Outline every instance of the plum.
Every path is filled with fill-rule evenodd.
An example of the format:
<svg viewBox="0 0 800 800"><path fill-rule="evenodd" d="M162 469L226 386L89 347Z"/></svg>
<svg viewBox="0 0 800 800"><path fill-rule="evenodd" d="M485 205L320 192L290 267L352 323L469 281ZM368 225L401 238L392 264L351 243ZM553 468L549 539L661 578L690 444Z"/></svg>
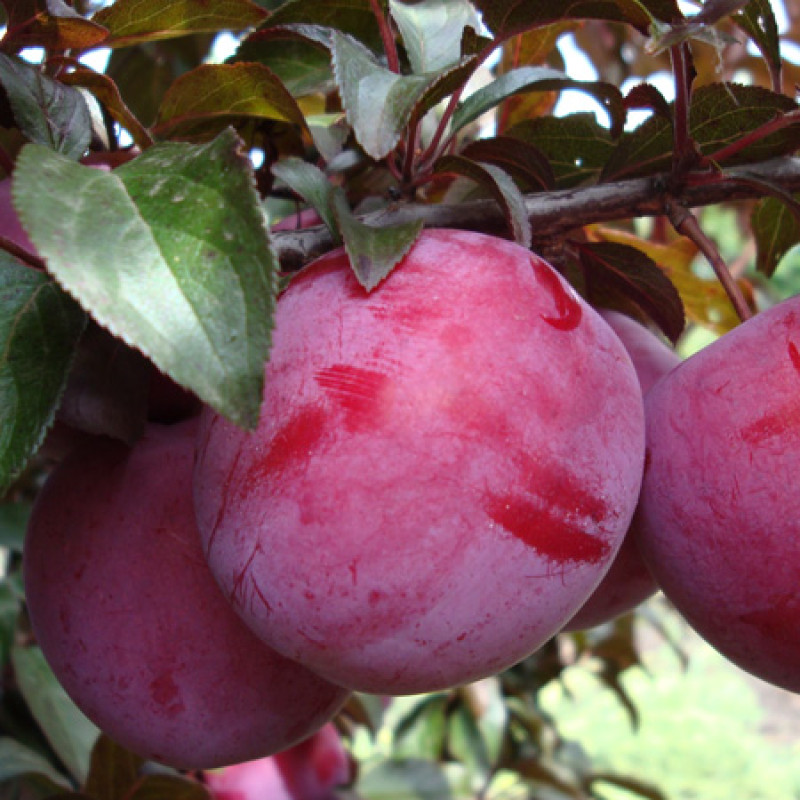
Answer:
<svg viewBox="0 0 800 800"><path fill-rule="evenodd" d="M639 550L666 596L700 635L729 660L758 677L791 691L800 692L800 494L796 490L800 453L800 296L765 310L692 356L658 382L647 396L647 460L637 521Z"/></svg>
<svg viewBox="0 0 800 800"><path fill-rule="evenodd" d="M610 569L595 591L579 611L564 628L568 631L584 629L606 623L631 610L656 592L658 586L638 551L635 532L636 516ZM610 310L601 310L601 315L618 335L631 356L640 384L643 395L664 375L681 362L679 355L648 329L624 314Z"/></svg>
<svg viewBox="0 0 800 800"><path fill-rule="evenodd" d="M306 740L288 749L269 757L234 765L205 774L205 780L215 800L336 800L335 788L348 783L351 778L350 761L334 724L328 723Z"/></svg>
<svg viewBox="0 0 800 800"><path fill-rule="evenodd" d="M530 654L563 626L598 584L619 548L636 504L643 465L643 404L634 368L619 338L548 264L517 244L486 235L454 230L426 230L391 274L370 294L357 283L344 250L333 251L305 269L280 298L260 420L255 432L244 432L208 410L202 414L194 483L196 511L207 559L226 596L255 632L280 652L344 686L378 694L418 693L461 684L498 672Z"/></svg>
<svg viewBox="0 0 800 800"><path fill-rule="evenodd" d="M272 651L248 630L224 599L206 565L192 511L191 482L196 421L172 426L150 425L144 438L130 450L118 442L99 438L79 447L54 470L34 504L23 553L26 594L34 634L57 678L84 713L115 740L144 757L180 767L205 768L249 760L284 749L323 726L346 700L347 692Z"/></svg>

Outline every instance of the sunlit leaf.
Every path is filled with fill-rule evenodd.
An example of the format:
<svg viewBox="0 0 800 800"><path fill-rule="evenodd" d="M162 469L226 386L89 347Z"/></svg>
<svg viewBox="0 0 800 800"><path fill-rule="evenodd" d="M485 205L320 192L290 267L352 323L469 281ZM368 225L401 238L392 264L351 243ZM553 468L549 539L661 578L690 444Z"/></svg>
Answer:
<svg viewBox="0 0 800 800"><path fill-rule="evenodd" d="M255 118L289 122L304 128L305 121L302 111L276 75L262 63L239 63L230 64L212 64L202 65L178 78L164 96L156 121L156 131L163 136L191 128L199 122L214 120L221 126L240 118Z"/></svg>
<svg viewBox="0 0 800 800"><path fill-rule="evenodd" d="M399 75L380 65L366 48L355 40L335 31L332 36L334 73L348 119L359 143L372 158L379 160L388 155L399 141L416 105L428 87L435 83L439 75Z"/></svg>
<svg viewBox="0 0 800 800"><path fill-rule="evenodd" d="M469 773L459 764L443 764L428 760L414 759L380 761L365 768L360 775L356 785L358 796L368 800L474 800L475 794Z"/></svg>
<svg viewBox="0 0 800 800"><path fill-rule="evenodd" d="M89 110L81 92L45 75L40 68L18 59L0 53L0 82L7 95L17 124L29 140L49 147L71 158L77 159L84 154L91 140L92 125Z"/></svg>
<svg viewBox="0 0 800 800"><path fill-rule="evenodd" d="M111 47L129 46L136 43L183 36L192 33L230 31L242 31L258 25L267 17L266 12L250 0L220 0L210 3L205 0L174 0L166 3L161 0L117 0L94 14L93 21L107 28L110 34L104 45Z"/></svg>
<svg viewBox="0 0 800 800"><path fill-rule="evenodd" d="M240 152L238 139L230 129L205 146L163 142L110 173L71 163L43 148L30 144L19 156L15 182L15 204L33 240L54 275L105 328L142 351L164 372L237 424L250 428L257 422L263 383L263 367L269 348L277 262L266 233L264 219L254 187L251 162Z"/></svg>
<svg viewBox="0 0 800 800"><path fill-rule="evenodd" d="M17 647L12 650L12 662L17 683L33 715L53 748L76 781L82 784L88 775L91 752L100 731L88 720L67 695L56 679L38 647Z"/></svg>
<svg viewBox="0 0 800 800"><path fill-rule="evenodd" d="M508 173L493 164L481 163L459 155L445 155L436 162L435 169L437 173L455 173L475 181L492 195L502 208L507 223L515 241L528 249L531 244L531 226L526 213L524 196Z"/></svg>
<svg viewBox="0 0 800 800"><path fill-rule="evenodd" d="M20 264L5 252L0 252L0 379L0 492L4 490L38 448L53 420L58 403L65 386L77 343L85 323L85 313L48 276Z"/></svg>
<svg viewBox="0 0 800 800"><path fill-rule="evenodd" d="M389 274L413 245L422 230L423 222L419 220L392 226L370 226L359 221L352 213L342 191L333 192L332 201L335 215L353 271L360 284L369 292L378 286Z"/></svg>
<svg viewBox="0 0 800 800"><path fill-rule="evenodd" d="M18 51L27 46L44 47L52 51L84 51L96 46L106 39L108 32L104 27L84 18L63 0L2 0L7 13L7 29L4 36L4 44L9 52Z"/></svg>
<svg viewBox="0 0 800 800"><path fill-rule="evenodd" d="M464 28L469 26L476 30L480 30L480 22L469 0L428 0L412 5L389 0L391 14L400 32L413 72L417 74L436 72L457 64L461 59L461 39Z"/></svg>
<svg viewBox="0 0 800 800"><path fill-rule="evenodd" d="M800 243L800 221L795 213L782 201L774 197L765 197L756 204L751 215L751 225L755 238L757 250L756 268L768 277L773 275L783 257L791 248Z"/></svg>

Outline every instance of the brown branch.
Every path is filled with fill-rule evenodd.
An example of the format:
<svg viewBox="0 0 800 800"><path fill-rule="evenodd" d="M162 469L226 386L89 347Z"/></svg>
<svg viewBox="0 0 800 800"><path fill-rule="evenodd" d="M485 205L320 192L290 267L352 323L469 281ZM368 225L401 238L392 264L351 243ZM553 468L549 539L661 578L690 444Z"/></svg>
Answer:
<svg viewBox="0 0 800 800"><path fill-rule="evenodd" d="M534 246L589 224L666 214L668 201L680 203L688 208L711 205L728 201L758 198L764 196L764 188L720 174L704 174L688 181L678 194L668 192L668 174L564 190L534 194L526 196L526 207L533 230ZM469 229L504 236L508 235L503 212L493 200L480 200L456 205L405 204L359 217L366 224L388 226L421 218L426 227ZM275 232L273 240L284 270L295 270L335 246L330 232L322 226L298 231ZM800 191L800 158L786 157L740 167L750 176L790 192Z"/></svg>

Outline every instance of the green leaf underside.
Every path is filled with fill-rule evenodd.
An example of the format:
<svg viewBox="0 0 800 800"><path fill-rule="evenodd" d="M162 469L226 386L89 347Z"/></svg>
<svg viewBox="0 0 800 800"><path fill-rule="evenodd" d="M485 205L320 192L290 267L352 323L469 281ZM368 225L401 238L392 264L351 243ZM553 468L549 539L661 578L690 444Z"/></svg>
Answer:
<svg viewBox="0 0 800 800"><path fill-rule="evenodd" d="M16 646L12 652L12 662L19 687L34 717L53 748L76 781L82 785L88 775L91 751L100 731L75 705L57 681L39 648Z"/></svg>
<svg viewBox="0 0 800 800"><path fill-rule="evenodd" d="M32 238L54 276L99 323L146 355L164 372L238 425L252 428L257 422L263 383L263 367L269 351L277 260L268 241L248 159L239 152L237 136L229 129L208 144L160 143L110 174L73 164L38 146L28 145L18 158L15 205Z"/></svg>
<svg viewBox="0 0 800 800"><path fill-rule="evenodd" d="M690 132L703 155L711 155L724 146L738 140L747 133L772 120L776 115L797 109L797 104L790 98L757 86L746 86L735 84L713 84L698 88L694 93L690 110ZM622 136L603 171L602 180L618 180L652 174L669 168L672 155L672 125L661 116L653 116L633 131ZM724 163L739 164L785 155L797 149L799 123L780 130L749 146Z"/></svg>
<svg viewBox="0 0 800 800"><path fill-rule="evenodd" d="M224 123L230 120L245 117L268 119L292 123L304 127L305 121L302 111L276 75L264 64L239 62L234 64L216 64L202 65L176 79L165 95L159 110L156 128L163 135L204 120L219 119Z"/></svg>
<svg viewBox="0 0 800 800"><path fill-rule="evenodd" d="M487 163L481 163L459 155L447 155L439 159L435 166L437 172L449 172L459 174L476 182L491 194L501 207L514 239L519 244L527 248L531 247L531 226L527 216L524 196L509 174L500 167Z"/></svg>
<svg viewBox="0 0 800 800"><path fill-rule="evenodd" d="M91 140L91 115L81 92L43 74L39 68L0 53L0 81L7 94L15 119L21 130L29 140L46 146L75 160L84 154Z"/></svg>
<svg viewBox="0 0 800 800"><path fill-rule="evenodd" d="M338 188L332 194L332 205L350 262L355 275L360 284L369 292L388 276L392 270L405 255L417 239L423 228L422 219L394 226L369 226L359 221L350 210L343 192Z"/></svg>
<svg viewBox="0 0 800 800"><path fill-rule="evenodd" d="M773 275L783 257L791 248L800 243L800 221L787 204L774 197L767 197L759 201L754 208L751 217L751 226L756 240L757 252L756 266L757 270L768 277Z"/></svg>
<svg viewBox="0 0 800 800"><path fill-rule="evenodd" d="M681 16L674 0L572 0L562 3L548 2L544 0L475 0L475 5L481 13L485 25L496 34L505 37L526 30L565 19L593 19L628 23L643 33L647 32L653 18L669 21Z"/></svg>
<svg viewBox="0 0 800 800"><path fill-rule="evenodd" d="M414 74L431 73L446 69L458 63L461 58L461 40L464 29L469 26L475 30L480 30L480 22L471 3L467 0L431 0L415 5L409 5L393 0L389 0L391 14L400 32Z"/></svg>
<svg viewBox="0 0 800 800"><path fill-rule="evenodd" d="M556 181L556 188L570 188L598 176L615 145L607 129L599 125L594 114L584 112L560 118L544 117L533 120L526 120L513 126L506 133L511 137L520 139L542 152L549 161Z"/></svg>
<svg viewBox="0 0 800 800"><path fill-rule="evenodd" d="M275 176L282 181L294 192L300 196L315 209L334 236L338 238L337 221L332 208L331 199L332 187L324 172L315 166L297 157L291 157L282 160L273 165L272 171Z"/></svg>
<svg viewBox="0 0 800 800"><path fill-rule="evenodd" d="M348 120L359 143L372 158L379 160L389 154L398 142L417 104L428 88L440 78L439 74L401 76L379 65L369 51L357 41L335 31L332 36L332 49L334 73Z"/></svg>
<svg viewBox="0 0 800 800"><path fill-rule="evenodd" d="M78 305L70 298L47 276L20 264L6 253L0 253L0 345L2 349L0 360L0 492L7 487L40 445L53 420L58 403L65 386L76 345L85 324L85 315Z"/></svg>
<svg viewBox="0 0 800 800"><path fill-rule="evenodd" d="M200 32L241 31L256 26L266 19L267 13L251 0L219 0L209 3L198 0L176 0L166 3L161 0L117 0L112 4L102 9L93 17L93 21L107 28L110 34L104 45L111 47L129 46L134 43L166 39Z"/></svg>
<svg viewBox="0 0 800 800"><path fill-rule="evenodd" d="M0 783L15 778L35 773L44 775L64 789L69 785L64 776L55 769L45 757L9 736L0 738Z"/></svg>
<svg viewBox="0 0 800 800"><path fill-rule="evenodd" d="M640 307L659 327L672 342L676 341L682 332L685 324L685 312L680 296L672 283L650 257L633 247L627 245L609 242L582 244L580 248L580 257L590 294L608 289L620 294Z"/></svg>
<svg viewBox="0 0 800 800"><path fill-rule="evenodd" d="M612 129L621 131L624 124L625 112L622 95L611 83L580 81L571 78L561 71L542 66L527 66L515 69L501 75L489 84L470 95L459 107L453 116L452 125L454 130L458 130L510 97L523 92L571 89L580 89L595 98L608 111L612 121Z"/></svg>

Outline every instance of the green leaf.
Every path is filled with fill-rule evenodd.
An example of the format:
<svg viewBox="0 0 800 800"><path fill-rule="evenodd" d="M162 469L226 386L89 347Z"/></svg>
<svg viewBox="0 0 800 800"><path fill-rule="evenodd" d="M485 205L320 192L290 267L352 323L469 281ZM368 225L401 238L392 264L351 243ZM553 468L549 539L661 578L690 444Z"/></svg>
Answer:
<svg viewBox="0 0 800 800"><path fill-rule="evenodd" d="M427 89L439 79L439 74L425 75L399 75L379 65L371 53L356 40L335 31L332 37L332 51L335 78L349 122L359 143L372 158L379 160L389 154L398 142L411 117L416 105Z"/></svg>
<svg viewBox="0 0 800 800"><path fill-rule="evenodd" d="M562 118L546 117L524 121L515 125L507 131L508 136L522 140L542 152L549 161L556 180L556 188L569 188L597 177L615 146L608 130L597 123L595 115L591 113L577 113Z"/></svg>
<svg viewBox="0 0 800 800"><path fill-rule="evenodd" d="M492 195L501 207L507 223L515 241L528 249L531 245L531 227L527 214L524 196L509 174L499 167L492 164L476 162L459 155L446 155L436 161L435 168L436 173L445 173L449 172L461 175L475 181Z"/></svg>
<svg viewBox="0 0 800 800"><path fill-rule="evenodd" d="M59 282L73 294L101 325L147 355L164 372L239 426L252 427L257 423L263 387L263 369L269 350L277 267L254 186L251 162L240 152L238 137L229 129L208 144L162 143L110 173L73 164L38 146L28 145L19 156L15 182L15 204L36 246Z"/></svg>
<svg viewBox="0 0 800 800"><path fill-rule="evenodd" d="M258 25L266 19L268 13L250 0L220 0L210 3L205 0L172 0L166 3L161 0L117 0L94 15L93 21L107 28L110 34L104 45L110 47L126 47L136 43L177 37L195 33L214 33L222 31L242 31Z"/></svg>
<svg viewBox="0 0 800 800"><path fill-rule="evenodd" d="M9 502L0 504L0 546L16 553L21 553L25 535L28 519L30 515L30 504L25 502Z"/></svg>
<svg viewBox="0 0 800 800"><path fill-rule="evenodd" d="M491 772L493 765L489 756L488 750L480 729L474 716L469 707L462 703L455 708L448 718L448 751L459 761L465 765L475 780L479 781L481 785L485 783Z"/></svg>
<svg viewBox="0 0 800 800"><path fill-rule="evenodd" d="M337 222L332 205L332 186L324 172L315 166L297 157L289 157L278 162L271 167L274 175L314 208L337 240L338 238Z"/></svg>
<svg viewBox="0 0 800 800"><path fill-rule="evenodd" d="M91 755L90 767L84 788L89 795L104 800L126 800L133 785L137 780L144 760L118 744L102 733L94 745Z"/></svg>
<svg viewBox="0 0 800 800"><path fill-rule="evenodd" d="M470 0L428 0L412 5L389 0L391 14L400 32L413 72L419 74L438 72L459 63L461 59L461 40L464 29L469 26L475 30L480 30L480 21Z"/></svg>
<svg viewBox="0 0 800 800"><path fill-rule="evenodd" d="M570 88L582 90L596 99L610 113L612 134L615 130L621 132L625 119L625 110L622 95L615 86L603 82L574 80L561 71L542 66L526 66L512 70L497 77L493 82L473 93L461 104L453 116L452 125L454 130L458 130L508 98L519 93L535 91L557 91Z"/></svg>
<svg viewBox="0 0 800 800"><path fill-rule="evenodd" d="M733 19L750 37L756 45L767 62L771 72L778 77L781 71L780 37L777 23L771 3L767 0L750 0L740 14L735 15Z"/></svg>
<svg viewBox="0 0 800 800"><path fill-rule="evenodd" d="M205 133L209 121L214 121L219 129L241 118L266 119L292 123L305 128L305 121L302 111L276 75L268 67L258 63L237 63L233 64L204 64L176 79L163 98L156 120L156 133L162 137L191 132L200 122Z"/></svg>
<svg viewBox="0 0 800 800"><path fill-rule="evenodd" d="M329 46L329 36L331 31L335 30L353 37L374 52L382 52L382 39L375 15L369 0L325 0L325 2L308 2L308 0L289 0L273 13L267 23L267 27L290 26L296 30L302 30L297 26L306 26L327 29L323 38L318 40Z"/></svg>
<svg viewBox="0 0 800 800"><path fill-rule="evenodd" d="M422 230L423 224L422 219L393 226L370 226L359 221L350 210L343 192L338 188L332 195L332 202L338 225L351 266L357 279L367 292L372 291L387 276L413 245Z"/></svg>
<svg viewBox="0 0 800 800"><path fill-rule="evenodd" d="M610 293L618 293L641 308L659 327L671 341L675 342L683 331L685 323L685 313L682 301L675 287L653 260L644 253L632 246L610 242L580 244L580 260L584 273L590 300L596 295L607 298Z"/></svg>
<svg viewBox="0 0 800 800"><path fill-rule="evenodd" d="M773 119L778 115L799 108L790 97L772 92L762 87L733 84L710 84L697 89L693 94L689 117L690 133L703 155L710 156L723 147L739 140L748 133ZM634 131L623 134L603 171L602 179L607 181L643 176L670 169L672 154L672 125L662 116L653 116ZM754 142L724 162L731 165L759 161L793 152L798 146L799 123L784 128Z"/></svg>
<svg viewBox="0 0 800 800"><path fill-rule="evenodd" d="M237 50L231 62L255 62L263 64L274 73L293 98L316 93L327 93L333 86L333 75L330 60L329 47L320 43L317 39L309 39L288 27L262 28L247 38Z"/></svg>
<svg viewBox="0 0 800 800"><path fill-rule="evenodd" d="M800 242L800 221L789 205L774 197L762 198L755 206L751 216L751 228L755 237L757 252L756 269L769 278L773 275L783 257L789 250Z"/></svg>
<svg viewBox="0 0 800 800"><path fill-rule="evenodd" d="M82 785L88 774L92 748L100 732L77 707L67 695L56 679L38 647L15 646L12 651L12 660L17 684L34 717L53 748L76 781Z"/></svg>
<svg viewBox="0 0 800 800"><path fill-rule="evenodd" d="M49 147L73 159L77 159L85 154L91 139L92 124L90 112L81 92L47 76L38 67L0 53L0 83L5 90L17 124L27 139Z"/></svg>
<svg viewBox="0 0 800 800"><path fill-rule="evenodd" d="M425 695L412 696L393 699L392 704L386 715L387 726L392 732L393 749L392 753L394 757L404 759L428 759L434 761L438 759L444 751L446 741L448 693L438 692Z"/></svg>
<svg viewBox="0 0 800 800"><path fill-rule="evenodd" d="M18 777L30 774L40 774L45 776L62 788L68 788L68 780L52 766L48 760L35 751L30 749L18 741L9 737L0 737L0 783Z"/></svg>
<svg viewBox="0 0 800 800"><path fill-rule="evenodd" d="M474 0L474 4L481 13L484 23L497 35L506 38L516 33L561 20L572 19L580 20L587 19L626 22L646 34L654 18L668 22L682 16L674 0L575 0L565 4L535 0Z"/></svg>
<svg viewBox="0 0 800 800"><path fill-rule="evenodd" d="M389 760L366 766L360 775L356 787L358 797L362 797L366 800L474 800L476 795L468 774L459 764L442 764L426 760L406 759L408 760Z"/></svg>
<svg viewBox="0 0 800 800"><path fill-rule="evenodd" d="M0 493L5 489L39 447L54 418L55 412L66 383L75 348L85 323L85 316L79 307L46 275L21 265L3 251L0 255Z"/></svg>

